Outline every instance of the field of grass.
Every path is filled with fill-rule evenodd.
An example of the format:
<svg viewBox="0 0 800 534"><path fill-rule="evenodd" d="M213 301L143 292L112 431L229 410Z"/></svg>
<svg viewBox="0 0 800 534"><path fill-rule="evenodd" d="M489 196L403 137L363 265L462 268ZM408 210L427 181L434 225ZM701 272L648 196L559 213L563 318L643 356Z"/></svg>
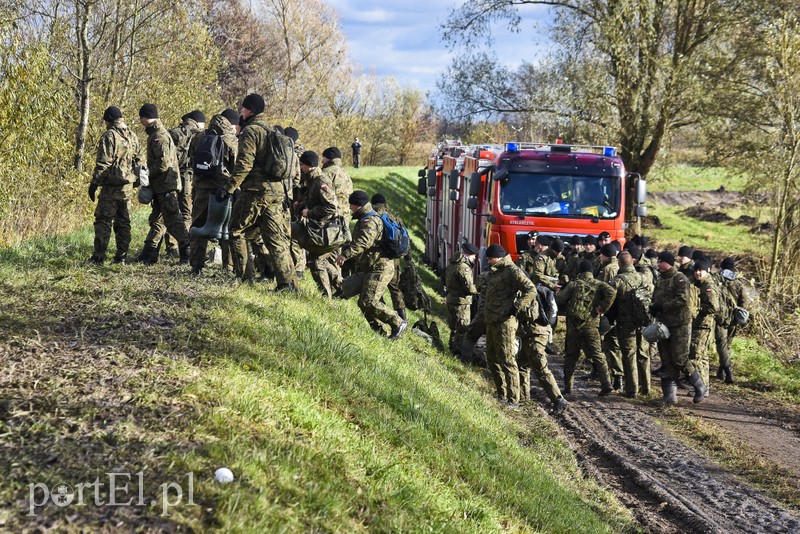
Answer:
<svg viewBox="0 0 800 534"><path fill-rule="evenodd" d="M299 297L275 296L269 284L240 285L212 267L196 279L169 260L149 268L140 265L91 267L82 263L91 253L92 229L88 227L74 234L31 241L0 251L0 367L0 446L5 452L0 459L0 530L175 530L242 532L361 532L372 531L489 532L616 532L633 530L631 515L608 491L583 477L575 458L550 422L531 407L512 413L497 404L486 376L435 350L410 332L393 344L369 330L354 301L322 300L310 279L304 279ZM29 484L88 483L110 472L143 473L145 505L124 507L44 505L29 512ZM414 245L420 248L423 202L415 193L416 168L364 168L353 172L357 187L384 194L415 234ZM193 506L184 500L165 511L158 489L172 482L187 485L188 473L193 473ZM139 251L145 231L146 210L136 212L132 254ZM214 469L229 466L237 480L224 486L213 481ZM127 498L137 494L139 486L134 475Z"/></svg>
<svg viewBox="0 0 800 534"><path fill-rule="evenodd" d="M657 167L652 170L647 177L648 185L648 191L653 192L676 191L709 191L716 190L723 186L730 191L740 191L744 190L746 182L744 177L720 167L695 167L684 165L672 165L665 167Z"/></svg>

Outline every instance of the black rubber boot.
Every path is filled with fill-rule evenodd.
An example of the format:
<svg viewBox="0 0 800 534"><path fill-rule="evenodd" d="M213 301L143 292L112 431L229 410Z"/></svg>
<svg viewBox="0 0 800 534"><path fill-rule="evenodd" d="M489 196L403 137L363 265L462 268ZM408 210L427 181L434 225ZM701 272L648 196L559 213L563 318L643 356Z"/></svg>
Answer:
<svg viewBox="0 0 800 534"><path fill-rule="evenodd" d="M395 340L399 339L403 333L406 329L408 325L407 321L403 320L397 327L392 329L391 335L389 337L390 339Z"/></svg>
<svg viewBox="0 0 800 534"><path fill-rule="evenodd" d="M190 261L190 248L188 245L180 249L179 264L184 265L188 265Z"/></svg>
<svg viewBox="0 0 800 534"><path fill-rule="evenodd" d="M725 378L724 381L726 384L730 384L734 383L734 381L732 373L732 367L727 367L725 368L724 369L724 374Z"/></svg>
<svg viewBox="0 0 800 534"><path fill-rule="evenodd" d="M724 376L724 368L720 366L717 371L716 376L716 378L722 380Z"/></svg>
<svg viewBox="0 0 800 534"><path fill-rule="evenodd" d="M622 389L623 385L622 383L623 377L619 375L615 375L613 378L612 387L614 391L618 391Z"/></svg>
<svg viewBox="0 0 800 534"><path fill-rule="evenodd" d="M151 247L145 247L135 261L147 265L152 265L157 263L158 261L159 252L157 248Z"/></svg>
<svg viewBox="0 0 800 534"><path fill-rule="evenodd" d="M673 406L678 404L677 396L677 385L675 381L671 378L664 377L661 382L663 397L663 402L664 406Z"/></svg>
<svg viewBox="0 0 800 534"><path fill-rule="evenodd" d="M689 381L694 388L693 402L698 403L702 401L705 397L707 392L707 388L698 372L695 370L689 378Z"/></svg>
<svg viewBox="0 0 800 534"><path fill-rule="evenodd" d="M568 405L568 401L562 396L557 399L553 405L553 415L559 415L564 411Z"/></svg>
<svg viewBox="0 0 800 534"><path fill-rule="evenodd" d="M397 310L397 313L403 321L407 321L407 316L405 307L401 309Z"/></svg>

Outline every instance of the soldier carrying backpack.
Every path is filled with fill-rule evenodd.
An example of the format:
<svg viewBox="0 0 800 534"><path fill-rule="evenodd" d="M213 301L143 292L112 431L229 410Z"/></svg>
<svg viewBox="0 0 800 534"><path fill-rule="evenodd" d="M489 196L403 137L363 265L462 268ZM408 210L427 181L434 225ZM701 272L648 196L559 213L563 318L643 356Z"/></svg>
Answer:
<svg viewBox="0 0 800 534"><path fill-rule="evenodd" d="M746 313L746 309L750 306L750 297L744 286L743 282L737 277L734 260L731 256L722 261L719 272L715 275L720 288L721 299L720 297L721 307L727 308L728 320L719 322L715 325L715 341L717 352L719 356L719 366L716 378L724 379L725 383L733 383L731 352L731 341L739 328L745 325L747 321L741 322Z"/></svg>

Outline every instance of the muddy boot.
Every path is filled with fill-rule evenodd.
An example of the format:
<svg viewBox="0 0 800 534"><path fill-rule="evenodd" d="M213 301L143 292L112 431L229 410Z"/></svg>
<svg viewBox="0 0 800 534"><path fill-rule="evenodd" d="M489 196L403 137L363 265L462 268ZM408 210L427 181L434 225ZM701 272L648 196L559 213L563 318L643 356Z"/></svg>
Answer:
<svg viewBox="0 0 800 534"><path fill-rule="evenodd" d="M561 395L553 404L553 414L558 415L562 413L566 408L568 404L567 400Z"/></svg>
<svg viewBox="0 0 800 534"><path fill-rule="evenodd" d="M732 367L728 367L724 368L724 381L726 384L730 384L734 383L734 381L732 373Z"/></svg>
<svg viewBox="0 0 800 534"><path fill-rule="evenodd" d="M722 380L724 376L724 368L721 366L720 366L717 371L716 376L717 379Z"/></svg>
<svg viewBox="0 0 800 534"><path fill-rule="evenodd" d="M473 354L475 347L475 342L471 341L465 336L462 342L462 344L459 350L459 358L463 363L468 365L473 363Z"/></svg>
<svg viewBox="0 0 800 534"><path fill-rule="evenodd" d="M179 264L184 265L188 265L190 262L190 248L188 245L180 248L179 260Z"/></svg>
<svg viewBox="0 0 800 534"><path fill-rule="evenodd" d="M678 404L677 396L677 386L675 380L670 378L664 377L661 382L663 395L663 402L664 406L673 406Z"/></svg>
<svg viewBox="0 0 800 534"><path fill-rule="evenodd" d="M619 375L614 375L612 383L612 387L614 391L619 391L621 390L623 386L622 381L623 381L623 377Z"/></svg>
<svg viewBox="0 0 800 534"><path fill-rule="evenodd" d="M689 381L694 388L693 403L699 403L705 398L707 391L706 385L703 382L702 378L696 370L695 370L689 378Z"/></svg>
<svg viewBox="0 0 800 534"><path fill-rule="evenodd" d="M145 247L139 255L136 260L136 261L145 265L152 265L157 263L158 261L159 252L158 248L152 247Z"/></svg>

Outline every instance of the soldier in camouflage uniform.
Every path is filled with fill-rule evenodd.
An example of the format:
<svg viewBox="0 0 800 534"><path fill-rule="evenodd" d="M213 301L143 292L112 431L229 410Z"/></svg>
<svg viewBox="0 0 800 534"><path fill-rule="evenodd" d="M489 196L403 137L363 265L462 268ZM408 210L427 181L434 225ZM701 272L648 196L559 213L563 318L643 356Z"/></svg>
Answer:
<svg viewBox="0 0 800 534"><path fill-rule="evenodd" d="M334 187L329 176L321 172L318 166L318 155L312 151L306 151L299 158L302 173L307 177L308 187L304 197L299 204L300 216L317 221L323 226L332 218L340 214ZM341 285L341 272L335 262L335 252L328 252L321 255L310 251L307 262L313 278L324 295L331 298Z"/></svg>
<svg viewBox="0 0 800 534"><path fill-rule="evenodd" d="M131 239L130 209L134 185L138 180L138 171L141 164L140 146L137 136L124 122L119 108L112 106L105 110L103 116L107 129L99 140L96 165L89 188L89 197L94 203L97 187L101 188L95 213L94 232L95 230L94 251L88 262L102 264L105 260L112 228L115 234L116 248L114 263L125 263Z"/></svg>
<svg viewBox="0 0 800 534"><path fill-rule="evenodd" d="M303 176L301 171L299 158L306 150L304 146L299 143L299 132L292 126L285 128L284 132L287 137L291 138L294 144L294 148L295 154L298 159L295 163L296 172L292 182L292 193L291 197L295 201L302 199L307 189L307 185L303 186ZM300 245L295 238L291 240L291 251L292 259L294 263L298 278L302 278L307 266L306 252ZM299 214L295 208L293 214L293 220L299 219Z"/></svg>
<svg viewBox="0 0 800 534"><path fill-rule="evenodd" d="M356 262L356 270L365 274L358 304L371 328L376 331L382 331L381 322L390 325L392 330L389 338L398 340L407 327L407 322L381 301L382 297L394 275L394 262L383 255L380 244L384 230L383 220L375 214L366 192L358 190L352 193L348 200L353 217L358 220L354 229L351 243L344 247L341 254L335 259L340 268L346 261L353 258Z"/></svg>
<svg viewBox="0 0 800 534"><path fill-rule="evenodd" d="M189 149L194 137L205 129L206 117L200 110L194 110L182 116L180 125L168 131L175 145L181 179L181 189L178 195L180 209L188 232L192 221L193 183L191 163L189 156ZM167 233L164 239L166 252L174 256L175 247Z"/></svg>
<svg viewBox="0 0 800 534"><path fill-rule="evenodd" d="M342 164L342 156L340 150L336 147L329 147L322 152L322 171L329 175L336 190L336 196L340 206L347 206L349 197L353 192L353 185L352 180L348 174L344 171ZM349 225L350 219L349 214L343 214Z"/></svg>
<svg viewBox="0 0 800 534"><path fill-rule="evenodd" d="M734 260L731 256L722 261L719 272L715 275L720 288L720 292L728 292L730 301L737 307L747 309L750 305L750 298L741 280L737 278ZM715 342L719 360L719 366L717 377L722 379L724 375L725 383L733 383L731 352L731 342L736 333L737 326L731 317L727 324L719 321L715 326ZM732 316L733 310L730 310Z"/></svg>
<svg viewBox="0 0 800 534"><path fill-rule="evenodd" d="M601 385L599 396L606 396L612 391L606 362L602 355L599 330L600 316L608 311L613 303L615 295L614 289L606 283L594 279L592 274L593 266L586 260L582 260L579 265L578 278L568 283L555 297L560 311L564 309L567 320L567 327L564 368L564 385L563 393L568 394L572 392L574 371L580 358L581 349L597 369Z"/></svg>
<svg viewBox="0 0 800 534"><path fill-rule="evenodd" d="M489 272L488 270L479 274L476 284L477 296L477 305L471 321L466 329L462 344L459 351L459 358L466 363L472 363L480 365L485 365L485 361L480 361L476 360L474 350L479 339L486 334L486 325L484 313L484 305L486 301L486 291Z"/></svg>
<svg viewBox="0 0 800 534"><path fill-rule="evenodd" d="M584 250L580 255L580 259L583 260L584 259L590 262L594 267L598 262L599 252L597 249L597 240L595 236L591 235L586 235L583 239L583 246Z"/></svg>
<svg viewBox="0 0 800 534"><path fill-rule="evenodd" d="M578 235L573 235L570 239L570 248L571 250L569 254L566 258L566 274L567 276L566 281L568 281L576 278L578 273L578 266L580 261L581 261L584 250L582 237Z"/></svg>
<svg viewBox="0 0 800 534"><path fill-rule="evenodd" d="M190 254L189 235L180 210L178 194L182 187L175 147L171 137L159 119L156 105L146 103L139 111L140 120L148 136L146 146L150 185L154 194L151 214L149 218L150 230L145 240L144 248L139 257L140 261L146 264L152 264L157 262L160 244L166 230L178 241L181 264L188 264Z"/></svg>
<svg viewBox="0 0 800 534"><path fill-rule="evenodd" d="M403 320L407 320L405 300L399 283L401 272L401 258L394 259L395 271L394 277L388 287L393 308ZM391 220L402 223L402 219L394 215L389 209L385 198L382 194L378 193L372 197L370 202L378 215L388 214Z"/></svg>
<svg viewBox="0 0 800 534"><path fill-rule="evenodd" d="M448 347L455 356L460 354L466 332L471 320L471 307L473 296L478 293L474 283L474 265L479 249L470 243L463 243L460 252L452 256L445 272L446 301L448 313L448 325L451 330Z"/></svg>
<svg viewBox="0 0 800 534"><path fill-rule="evenodd" d="M633 292L645 284L643 278L635 269L631 252L623 251L618 255L619 271L612 279L610 285L616 289L616 333L620 348L622 364L624 375L624 397L635 398L639 390L639 379L641 371L637 366L637 336L640 332L640 328L632 314L632 309L628 304Z"/></svg>
<svg viewBox="0 0 800 534"><path fill-rule="evenodd" d="M612 385L615 390L621 389L621 384L624 372L620 349L619 341L617 336L616 327L612 327L610 331L602 333L602 347L612 381ZM610 283L612 279L616 276L619 270L619 266L617 258L617 248L610 242L601 246L598 265L596 272L596 278L606 283ZM605 231L602 235L607 234Z"/></svg>
<svg viewBox="0 0 800 534"><path fill-rule="evenodd" d="M710 274L711 262L704 258L694 263L694 274L695 284L700 290L700 307L698 315L693 319L689 358L699 372L706 387L706 396L708 395L709 375L709 357L708 353L710 342L711 333L715 323L715 318L719 309L720 292L719 287Z"/></svg>
<svg viewBox="0 0 800 534"><path fill-rule="evenodd" d="M649 395L651 390L651 357L657 354L657 345L649 343L642 335L642 329L638 328L636 337L637 347L637 361L639 394L645 395ZM646 260L641 249L637 247L633 247L629 251L633 259L635 268L641 277L644 286L652 297L652 295L655 285L655 279L649 262L645 261Z"/></svg>
<svg viewBox="0 0 800 534"><path fill-rule="evenodd" d="M700 402L705 396L705 386L701 377L689 357L691 337L691 311L689 305L689 288L690 282L687 277L678 271L673 254L664 250L658 257L659 279L655 288L649 313L669 329L669 338L657 342L663 369L662 374L662 389L665 406L677 404L677 380L682 373L689 377L689 381L695 388L694 403Z"/></svg>
<svg viewBox="0 0 800 534"><path fill-rule="evenodd" d="M494 244L487 248L486 256L490 266L486 282L485 294L486 300L483 311L486 322L486 348L487 364L495 382L498 400L505 402L512 408L519 407L520 392L519 387L519 372L514 348L518 324L517 313L528 308L536 297L536 288L529 278L511 260L501 245Z"/></svg>
<svg viewBox="0 0 800 534"><path fill-rule="evenodd" d="M265 105L262 96L252 93L244 99L240 112L244 120L244 126L239 141L238 153L233 177L235 184L241 188L241 194L233 207L230 225L230 232L234 257L234 265L237 276L246 281L245 269L248 256L245 235L248 229L258 226L275 268L277 291L297 292L299 284L291 255L290 207L287 195L288 185L275 177L266 175L265 148L273 128L267 121L264 112Z"/></svg>
<svg viewBox="0 0 800 534"><path fill-rule="evenodd" d="M553 251L549 248L553 241L549 236L538 235L533 252L527 251L522 255L518 261L518 265L529 277L534 284L541 284L556 292L560 288L559 281L559 275L556 264L556 258L561 254Z"/></svg>
<svg viewBox="0 0 800 534"><path fill-rule="evenodd" d="M235 134L234 124L238 121L238 113L232 109L226 109L220 114L212 117L208 130L200 130L191 141L187 155L187 159L191 162L195 152L209 133L221 136L224 146L223 164L221 173L214 177L192 176L194 196L192 208L192 226L199 228L205 226L208 213L209 196L214 195L220 202L226 199L235 191L235 184L232 177L237 154L238 140ZM190 264L195 275L200 273L206 261L208 238L204 236L192 236L190 231L191 253L191 259Z"/></svg>
<svg viewBox="0 0 800 534"><path fill-rule="evenodd" d="M676 259L676 264L679 272L687 276L691 281L692 277L692 271L694 267L694 262L692 258L694 251L691 247L685 245L680 247Z"/></svg>

